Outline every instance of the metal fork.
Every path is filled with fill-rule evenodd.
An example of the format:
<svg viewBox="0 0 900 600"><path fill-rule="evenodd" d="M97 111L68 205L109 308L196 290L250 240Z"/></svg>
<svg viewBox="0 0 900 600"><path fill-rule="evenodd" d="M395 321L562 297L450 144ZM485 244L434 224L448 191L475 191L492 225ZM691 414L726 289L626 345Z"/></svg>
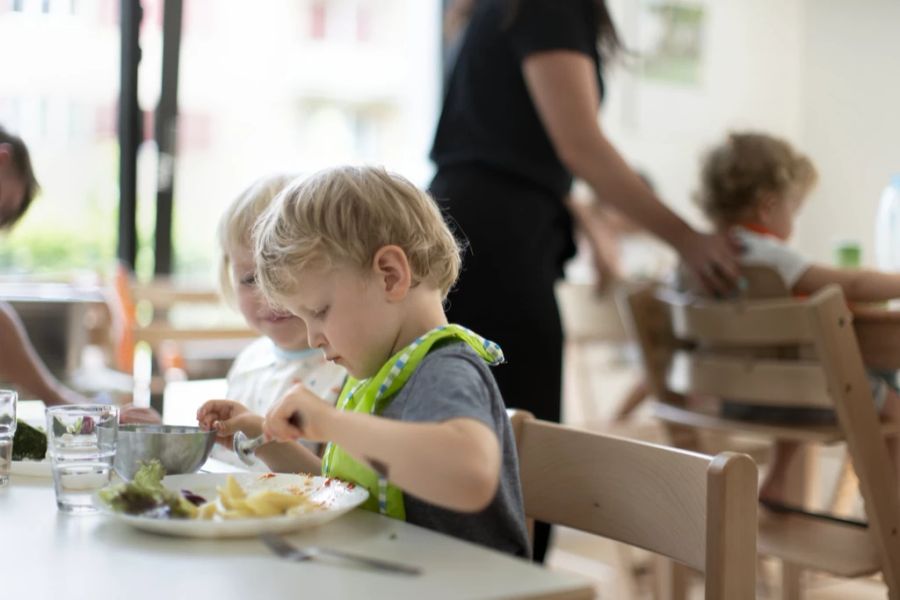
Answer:
<svg viewBox="0 0 900 600"><path fill-rule="evenodd" d="M286 559L300 562L313 559L320 556L332 557L377 569L407 575L421 575L421 569L400 564L362 556L337 550L313 546L298 548L279 536L271 533L264 533L259 536L263 543L278 556Z"/></svg>

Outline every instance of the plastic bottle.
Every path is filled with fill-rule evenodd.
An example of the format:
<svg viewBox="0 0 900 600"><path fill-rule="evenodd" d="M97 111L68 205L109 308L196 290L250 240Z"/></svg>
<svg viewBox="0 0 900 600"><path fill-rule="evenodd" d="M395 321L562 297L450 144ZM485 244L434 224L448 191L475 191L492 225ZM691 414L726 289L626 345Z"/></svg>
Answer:
<svg viewBox="0 0 900 600"><path fill-rule="evenodd" d="M900 271L900 175L895 175L882 193L878 209L875 227L875 255L878 268L885 271Z"/></svg>

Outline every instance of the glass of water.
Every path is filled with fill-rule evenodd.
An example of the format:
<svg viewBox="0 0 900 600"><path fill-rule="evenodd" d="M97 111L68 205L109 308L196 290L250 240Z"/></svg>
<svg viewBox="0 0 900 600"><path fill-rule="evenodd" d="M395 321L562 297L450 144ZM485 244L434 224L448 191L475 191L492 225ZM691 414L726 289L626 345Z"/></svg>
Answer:
<svg viewBox="0 0 900 600"><path fill-rule="evenodd" d="M96 511L92 498L94 493L107 485L110 481L118 431L118 407L106 405L65 405L46 408L46 420L49 452L58 508L62 511L70 513L87 513Z"/></svg>
<svg viewBox="0 0 900 600"><path fill-rule="evenodd" d="M0 488L8 484L11 464L13 440L16 428L16 414L17 392L10 390L0 390Z"/></svg>

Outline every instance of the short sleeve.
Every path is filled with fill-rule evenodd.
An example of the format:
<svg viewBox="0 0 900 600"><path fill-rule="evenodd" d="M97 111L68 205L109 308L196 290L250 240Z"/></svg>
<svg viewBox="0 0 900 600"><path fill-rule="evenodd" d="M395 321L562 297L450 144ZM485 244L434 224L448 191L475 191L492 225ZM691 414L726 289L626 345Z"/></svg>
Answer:
<svg viewBox="0 0 900 600"><path fill-rule="evenodd" d="M748 265L753 264L763 265L771 267L779 273L788 288L793 288L796 283L809 268L811 264L809 260L798 252L778 240L766 236L762 236L747 232L743 232L738 236L744 247L744 251L741 257L741 262Z"/></svg>
<svg viewBox="0 0 900 600"><path fill-rule="evenodd" d="M482 359L476 356L454 351L441 350L439 360L430 360L434 355L427 357L404 388L405 401L399 419L410 422L441 422L457 418L470 418L481 422L496 432L496 427L491 404L491 388L488 380L491 376L486 365L476 363Z"/></svg>
<svg viewBox="0 0 900 600"><path fill-rule="evenodd" d="M519 0L509 26L509 34L513 50L520 60L536 52L552 50L573 50L592 56L596 56L596 37L595 10L591 0Z"/></svg>

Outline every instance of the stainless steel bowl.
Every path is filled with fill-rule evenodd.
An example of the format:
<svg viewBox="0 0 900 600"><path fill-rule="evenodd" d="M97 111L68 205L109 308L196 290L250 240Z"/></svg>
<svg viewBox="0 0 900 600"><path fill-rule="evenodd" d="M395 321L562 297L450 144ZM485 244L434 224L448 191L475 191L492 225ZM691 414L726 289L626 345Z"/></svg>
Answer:
<svg viewBox="0 0 900 600"><path fill-rule="evenodd" d="M124 479L131 480L143 461L155 458L159 460L168 474L183 474L196 472L207 459L215 442L215 431L202 431L199 427L138 424L119 425L114 470Z"/></svg>

